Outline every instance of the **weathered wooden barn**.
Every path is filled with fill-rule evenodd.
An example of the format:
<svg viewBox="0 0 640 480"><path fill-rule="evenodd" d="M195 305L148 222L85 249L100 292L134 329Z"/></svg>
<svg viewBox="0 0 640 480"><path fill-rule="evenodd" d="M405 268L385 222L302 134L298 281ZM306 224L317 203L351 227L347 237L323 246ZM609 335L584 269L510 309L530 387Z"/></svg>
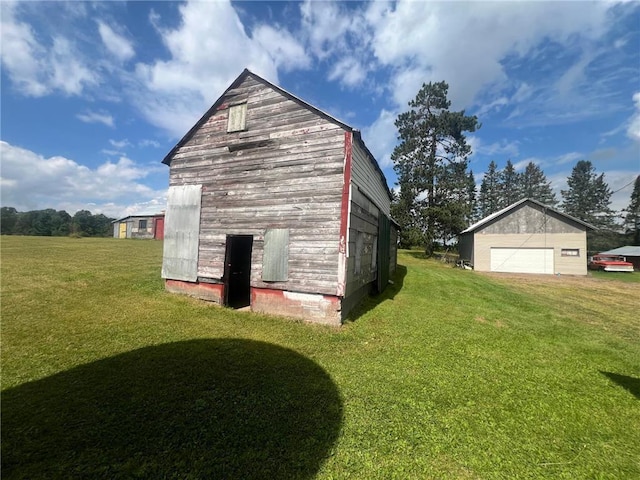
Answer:
<svg viewBox="0 0 640 480"><path fill-rule="evenodd" d="M500 211L488 216L461 232L459 243L460 258L471 262L475 270L481 271L525 273L587 275L587 250L586 235L587 229L596 229L591 225L532 199L523 199Z"/></svg>
<svg viewBox="0 0 640 480"><path fill-rule="evenodd" d="M396 267L397 226L390 218L390 193L384 175L357 130L325 113L248 70L244 70L215 103L167 155L162 162L170 166L170 183L166 216L162 275L169 291L188 294L232 307L250 306L251 310L300 318L307 321L339 325L351 309L369 292L384 290Z"/></svg>
<svg viewBox="0 0 640 480"><path fill-rule="evenodd" d="M121 218L112 222L113 228L113 234L114 238L164 239L164 213L161 214L145 215L133 215Z"/></svg>

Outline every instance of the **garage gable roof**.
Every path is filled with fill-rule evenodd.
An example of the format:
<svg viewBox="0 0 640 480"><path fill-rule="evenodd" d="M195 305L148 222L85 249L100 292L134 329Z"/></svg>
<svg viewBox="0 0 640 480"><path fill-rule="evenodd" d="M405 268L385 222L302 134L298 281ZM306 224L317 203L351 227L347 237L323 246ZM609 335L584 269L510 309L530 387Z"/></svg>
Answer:
<svg viewBox="0 0 640 480"><path fill-rule="evenodd" d="M529 198L525 198L505 208L486 217L477 222L461 232L461 234L472 232L496 219L497 219L506 215L513 210L526 203L530 203L551 211L558 215L559 215L584 226L592 230L597 230L597 228L590 224L544 204L534 199Z"/></svg>

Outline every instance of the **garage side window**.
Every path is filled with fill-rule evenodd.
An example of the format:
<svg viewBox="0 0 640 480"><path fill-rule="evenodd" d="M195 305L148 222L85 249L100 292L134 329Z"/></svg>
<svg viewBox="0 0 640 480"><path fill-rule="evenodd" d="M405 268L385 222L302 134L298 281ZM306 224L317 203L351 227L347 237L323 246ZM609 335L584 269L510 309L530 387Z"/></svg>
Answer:
<svg viewBox="0 0 640 480"><path fill-rule="evenodd" d="M579 249L561 249L561 256L564 257L579 257Z"/></svg>
<svg viewBox="0 0 640 480"><path fill-rule="evenodd" d="M289 229L268 229L265 231L264 242L262 280L266 282L288 281L289 236Z"/></svg>
<svg viewBox="0 0 640 480"><path fill-rule="evenodd" d="M139 224L138 228L141 229L146 229L147 227L147 220L145 219L143 220L139 220Z"/></svg>

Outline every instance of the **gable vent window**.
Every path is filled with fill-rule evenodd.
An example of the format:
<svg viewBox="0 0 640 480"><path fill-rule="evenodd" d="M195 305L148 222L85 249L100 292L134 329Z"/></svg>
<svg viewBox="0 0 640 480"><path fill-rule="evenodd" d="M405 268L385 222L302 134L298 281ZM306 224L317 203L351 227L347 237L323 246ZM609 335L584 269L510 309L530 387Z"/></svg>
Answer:
<svg viewBox="0 0 640 480"><path fill-rule="evenodd" d="M245 102L244 104L234 105L228 108L228 122L227 131L228 133L246 130L246 115L247 105Z"/></svg>
<svg viewBox="0 0 640 480"><path fill-rule="evenodd" d="M289 236L289 229L266 229L264 237L263 266L262 277L263 281L267 282L288 281Z"/></svg>
<svg viewBox="0 0 640 480"><path fill-rule="evenodd" d="M561 249L561 256L564 257L579 257L579 249Z"/></svg>

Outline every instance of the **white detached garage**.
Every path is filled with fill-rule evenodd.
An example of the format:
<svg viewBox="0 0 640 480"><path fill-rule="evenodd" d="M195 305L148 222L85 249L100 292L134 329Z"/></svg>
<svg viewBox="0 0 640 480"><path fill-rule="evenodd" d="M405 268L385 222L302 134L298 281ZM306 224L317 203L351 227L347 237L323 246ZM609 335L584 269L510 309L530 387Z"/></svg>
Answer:
<svg viewBox="0 0 640 480"><path fill-rule="evenodd" d="M587 275L586 231L596 227L563 213L532 199L523 199L479 221L462 232L460 238L460 254L462 259L469 260L476 270L483 271L518 273Z"/></svg>

